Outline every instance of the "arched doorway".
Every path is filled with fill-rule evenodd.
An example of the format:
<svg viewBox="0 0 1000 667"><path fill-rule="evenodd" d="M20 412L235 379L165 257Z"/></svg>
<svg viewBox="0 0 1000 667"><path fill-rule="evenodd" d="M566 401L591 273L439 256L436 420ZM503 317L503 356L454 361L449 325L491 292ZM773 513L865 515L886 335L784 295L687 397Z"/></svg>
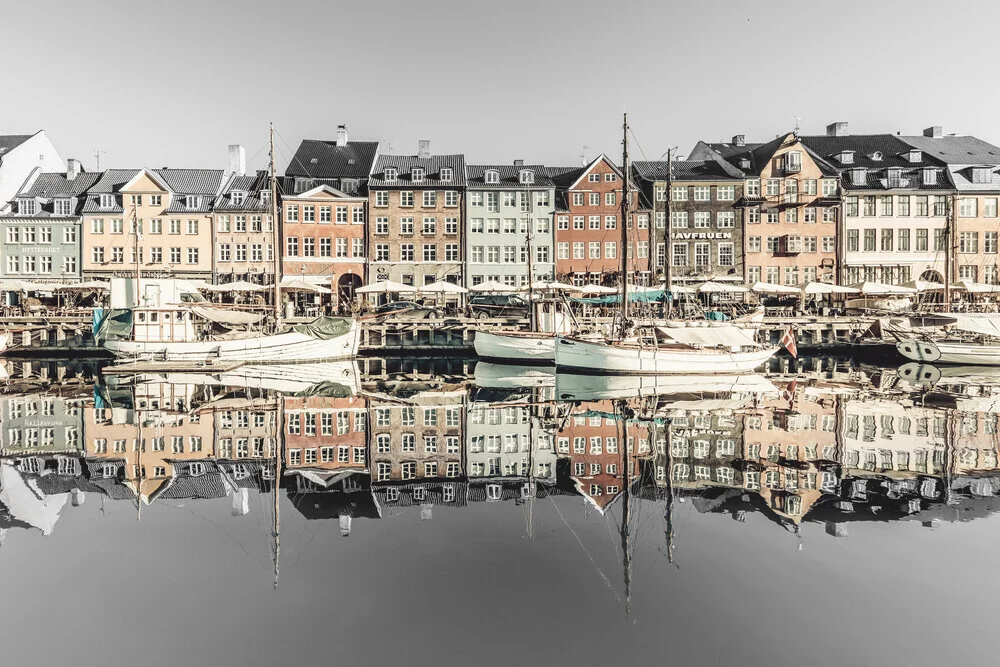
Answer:
<svg viewBox="0 0 1000 667"><path fill-rule="evenodd" d="M935 282L943 284L943 279L942 275L938 272L933 270L928 270L923 272L920 276L920 280L931 282Z"/></svg>
<svg viewBox="0 0 1000 667"><path fill-rule="evenodd" d="M362 286L362 280L359 275L351 273L341 275L337 282L337 289L338 305L343 303L345 308L349 308L354 299L356 290Z"/></svg>
<svg viewBox="0 0 1000 667"><path fill-rule="evenodd" d="M942 292L936 291L921 292L920 299L926 303L939 304L944 302L944 296ZM927 270L920 274L919 280L941 284L944 284L943 275L935 270Z"/></svg>

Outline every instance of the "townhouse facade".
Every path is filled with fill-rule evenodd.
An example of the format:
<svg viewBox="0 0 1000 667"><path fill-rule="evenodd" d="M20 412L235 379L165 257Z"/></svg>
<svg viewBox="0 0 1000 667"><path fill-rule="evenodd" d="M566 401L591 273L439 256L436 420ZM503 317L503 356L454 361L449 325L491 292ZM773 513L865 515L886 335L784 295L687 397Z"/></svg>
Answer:
<svg viewBox="0 0 1000 667"><path fill-rule="evenodd" d="M512 165L471 165L467 166L466 232L467 288L491 281L513 288L525 286L530 281L554 279L554 213L555 187L544 166L516 163ZM528 276L529 255L532 263L532 276Z"/></svg>
<svg viewBox="0 0 1000 667"><path fill-rule="evenodd" d="M463 478L466 474L464 457L465 395L464 391L424 391L411 397L411 404L405 405L393 402L371 400L370 407L371 474L374 483L420 483L428 481Z"/></svg>
<svg viewBox="0 0 1000 667"><path fill-rule="evenodd" d="M367 197L360 195L350 195L324 183L302 193L282 196L284 255L282 261L283 280L299 279L333 289L337 301L353 298L354 290L363 285L366 273L366 243Z"/></svg>
<svg viewBox="0 0 1000 667"><path fill-rule="evenodd" d="M842 222L838 246L840 271L837 281L846 284L870 281L899 285L917 279L940 283L944 281L946 245L945 239L954 187L943 163L893 135L849 135L846 122L830 125L827 136L810 136L801 138L807 148L838 170L843 193Z"/></svg>
<svg viewBox="0 0 1000 667"><path fill-rule="evenodd" d="M464 263L465 161L463 155L431 156L429 142L421 141L419 154L415 156L380 155L369 182L369 208L372 220L369 236L369 281L374 282L388 280L408 285L420 286L442 281L464 285Z"/></svg>
<svg viewBox="0 0 1000 667"><path fill-rule="evenodd" d="M275 278L275 240L271 198L272 192L269 173L261 170L250 176L237 170L230 173L212 208L214 240L213 283L220 284L244 281L262 285L273 285Z"/></svg>
<svg viewBox="0 0 1000 667"><path fill-rule="evenodd" d="M953 254L951 280L996 284L1000 283L998 272L998 237L1000 233L1000 219L998 215L998 200L1000 196L1000 148L974 137L967 136L943 135L940 125L926 129L921 136L906 136L901 139L914 149L943 163L953 187L952 194L946 208L951 220L950 250Z"/></svg>
<svg viewBox="0 0 1000 667"><path fill-rule="evenodd" d="M475 403L469 403L466 432L467 438L466 462L470 479L480 477L503 478L534 478L539 484L554 484L556 478L557 458L552 435L541 427L530 406L514 404L502 405Z"/></svg>
<svg viewBox="0 0 1000 667"><path fill-rule="evenodd" d="M621 278L621 224L628 225L628 281L647 285L651 277L650 258L649 210L641 207L638 187L630 187L630 212L628 220L621 221L622 172L606 155L600 155L586 166L579 168L549 168L548 172L556 187L555 233L556 255L556 279L580 286L588 284L614 284Z"/></svg>
<svg viewBox="0 0 1000 667"><path fill-rule="evenodd" d="M197 169L144 169L113 169L106 171L88 191L82 211L83 271L85 279L135 276L137 263L142 277L165 278L181 278L212 281L214 269L212 206L223 184L223 170Z"/></svg>
<svg viewBox="0 0 1000 667"><path fill-rule="evenodd" d="M358 396L344 397L325 397L321 396L303 397L282 396L285 427L285 453L284 460L287 472L305 474L313 481L319 483L343 472L368 472L367 443L368 406L366 398Z"/></svg>
<svg viewBox="0 0 1000 667"><path fill-rule="evenodd" d="M63 161L45 131L40 130L31 135L0 135L0 212L4 211L7 204L22 188L25 182L34 171L49 173L64 173L68 167Z"/></svg>
<svg viewBox="0 0 1000 667"><path fill-rule="evenodd" d="M38 282L49 280L64 283L78 282L81 278L82 257L81 213L87 192L101 174L83 172L79 160L69 159L66 173L43 172L35 170L0 217L0 278L23 278Z"/></svg>

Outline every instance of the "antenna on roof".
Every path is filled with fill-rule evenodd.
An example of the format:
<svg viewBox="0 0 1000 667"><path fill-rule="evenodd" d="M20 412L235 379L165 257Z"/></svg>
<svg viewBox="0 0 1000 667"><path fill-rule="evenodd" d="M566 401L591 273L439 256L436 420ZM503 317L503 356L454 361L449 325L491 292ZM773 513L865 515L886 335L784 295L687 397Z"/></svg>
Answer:
<svg viewBox="0 0 1000 667"><path fill-rule="evenodd" d="M800 131L800 123L802 119L798 116L794 116L795 125L794 128L794 135L798 138Z"/></svg>
<svg viewBox="0 0 1000 667"><path fill-rule="evenodd" d="M589 146L582 146L582 151L579 157L580 157L581 165L584 166L587 164L586 151L589 150Z"/></svg>
<svg viewBox="0 0 1000 667"><path fill-rule="evenodd" d="M99 149L95 149L94 155L96 159L96 171L101 172L101 155L103 154L107 155L107 151L101 150Z"/></svg>

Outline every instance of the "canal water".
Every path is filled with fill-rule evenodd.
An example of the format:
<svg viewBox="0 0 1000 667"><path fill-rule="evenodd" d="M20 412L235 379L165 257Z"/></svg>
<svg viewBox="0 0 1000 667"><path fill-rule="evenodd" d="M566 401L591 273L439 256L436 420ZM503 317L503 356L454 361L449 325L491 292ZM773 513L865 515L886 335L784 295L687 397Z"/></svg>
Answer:
<svg viewBox="0 0 1000 667"><path fill-rule="evenodd" d="M417 665L600 664L651 660L670 665L900 665L993 664L985 641L995 621L987 612L1000 593L994 570L1000 487L997 440L1000 380L987 370L875 365L840 358L776 359L766 371L754 376L635 379L555 376L542 370L451 360L380 359L293 367L246 367L225 373L106 376L92 362L3 361L4 390L0 397L0 633L6 665L136 665L412 664Z"/></svg>

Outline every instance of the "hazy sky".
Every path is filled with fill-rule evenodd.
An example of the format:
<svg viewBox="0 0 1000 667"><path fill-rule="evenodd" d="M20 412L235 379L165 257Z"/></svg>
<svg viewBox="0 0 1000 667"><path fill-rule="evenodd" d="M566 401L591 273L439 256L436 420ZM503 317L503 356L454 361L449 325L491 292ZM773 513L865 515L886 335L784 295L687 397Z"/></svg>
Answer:
<svg viewBox="0 0 1000 667"><path fill-rule="evenodd" d="M293 1L220 3L203 0L72 2L19 3L18 25L39 27L6 31L0 49L0 68L9 98L0 115L0 133L26 133L45 128L63 157L78 157L93 170L95 149L104 150L103 167L173 166L226 167L226 144L243 143L252 168L265 166L268 120L277 128L280 169L302 138L333 138L338 123L347 123L351 138L383 140L397 153L415 153L418 138L430 138L434 152L464 152L471 163L515 160L577 165L581 154L620 153L620 113L627 104L640 158L656 159L672 145L686 154L698 139L719 140L740 133L762 141L793 128L798 115L804 132L821 132L830 121L850 121L853 132L918 132L930 125L1000 143L995 116L1000 89L982 78L1000 9L996 2L941 3L919 0L906 3L845 0L836 3L703 1L695 3L571 0L486 2L449 0L366 2Z"/></svg>

